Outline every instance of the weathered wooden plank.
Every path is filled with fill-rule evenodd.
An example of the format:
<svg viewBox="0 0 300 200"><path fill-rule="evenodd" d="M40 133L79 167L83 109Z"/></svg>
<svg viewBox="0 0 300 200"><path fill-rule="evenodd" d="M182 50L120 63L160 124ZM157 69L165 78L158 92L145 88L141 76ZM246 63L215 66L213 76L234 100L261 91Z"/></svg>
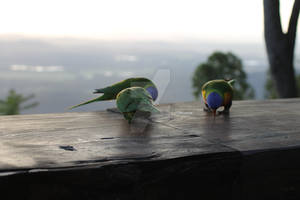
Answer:
<svg viewBox="0 0 300 200"><path fill-rule="evenodd" d="M108 112L72 113L65 113L40 115L0 116L0 170L11 168L35 168L71 166L75 163L93 163L92 160L121 160L125 158L139 159L152 157L152 159L181 157L185 151L187 155L237 150L241 152L293 147L298 146L300 142L299 132L300 128L300 120L299 99L291 99L287 100L265 101L249 101L235 102L229 116L213 116L202 111L202 105L198 102L169 104L160 107L162 114L153 117L151 122L144 120L129 126L121 115Z"/></svg>
<svg viewBox="0 0 300 200"><path fill-rule="evenodd" d="M233 151L229 148L217 145L205 139L183 131L157 123L152 123L147 120L142 120L129 126L120 114L104 112L91 112L89 113L73 113L38 115L28 115L12 117L1 117L0 148L0 168L2 171L26 168L45 168L50 167L54 168L71 166L71 167L98 163L102 165L108 163L135 160L152 159L168 159L178 157L218 152Z"/></svg>
<svg viewBox="0 0 300 200"><path fill-rule="evenodd" d="M156 119L161 123L166 124L171 127L177 128L192 133L215 143L220 143L237 150L242 151L253 151L277 148L285 148L298 146L300 143L300 108L300 103L299 99L288 99L284 100L262 101L249 101L235 102L235 103L229 116L217 116L215 119L209 114L202 112L199 103L186 104L182 103L170 105L169 110L174 110L171 118L163 117Z"/></svg>
<svg viewBox="0 0 300 200"><path fill-rule="evenodd" d="M218 199L222 198L231 199L300 199L300 183L299 174L300 164L298 157L300 150L300 99L287 99L285 100L259 101L238 101L234 102L230 115L213 116L202 111L201 102L193 102L169 104L160 106L161 114L153 116L148 120L140 119L130 126L121 115L104 111L100 112L76 113L65 113L38 115L0 116L0 186L2 194L11 194L13 199L39 199L46 196L50 199L162 199L170 198L175 199L199 199L199 195L203 198Z"/></svg>

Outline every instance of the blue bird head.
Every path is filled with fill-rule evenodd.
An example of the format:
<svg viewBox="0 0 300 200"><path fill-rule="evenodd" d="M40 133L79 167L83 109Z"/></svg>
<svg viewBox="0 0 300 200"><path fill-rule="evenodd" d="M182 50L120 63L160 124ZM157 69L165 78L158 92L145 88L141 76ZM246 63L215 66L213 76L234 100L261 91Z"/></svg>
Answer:
<svg viewBox="0 0 300 200"><path fill-rule="evenodd" d="M223 100L221 96L216 92L212 92L209 94L208 95L206 99L206 101L208 105L211 109L215 110L220 107L222 106Z"/></svg>
<svg viewBox="0 0 300 200"><path fill-rule="evenodd" d="M150 86L145 89L150 93L150 94L154 102L157 98L158 96L158 91L156 87Z"/></svg>

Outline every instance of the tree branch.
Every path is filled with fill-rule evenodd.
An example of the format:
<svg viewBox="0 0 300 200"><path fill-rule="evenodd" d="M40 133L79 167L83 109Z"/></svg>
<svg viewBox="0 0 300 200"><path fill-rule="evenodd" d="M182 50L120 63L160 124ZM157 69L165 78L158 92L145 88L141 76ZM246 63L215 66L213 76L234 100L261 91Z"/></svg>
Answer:
<svg viewBox="0 0 300 200"><path fill-rule="evenodd" d="M283 35L280 16L280 11L279 0L265 0L263 1L264 13L264 28L265 36L267 39L271 37L272 39L273 37L277 38L281 37Z"/></svg>
<svg viewBox="0 0 300 200"><path fill-rule="evenodd" d="M288 30L287 34L289 42L291 43L293 49L294 47L295 41L297 29L297 25L298 21L300 6L300 0L295 0L294 3L292 11L290 18Z"/></svg>

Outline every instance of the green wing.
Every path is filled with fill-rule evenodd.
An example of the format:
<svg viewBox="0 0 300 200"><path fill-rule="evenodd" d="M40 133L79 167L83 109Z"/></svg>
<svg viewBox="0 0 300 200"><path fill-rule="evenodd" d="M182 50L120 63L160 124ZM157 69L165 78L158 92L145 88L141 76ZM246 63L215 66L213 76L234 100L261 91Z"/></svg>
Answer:
<svg viewBox="0 0 300 200"><path fill-rule="evenodd" d="M98 93L111 94L111 96L115 99L118 93L124 89L131 87L140 87L144 88L146 86L151 85L155 86L152 81L146 78L140 77L136 78L130 78L119 82L110 86L103 88L99 89L95 89L95 92L93 93Z"/></svg>
<svg viewBox="0 0 300 200"><path fill-rule="evenodd" d="M120 111L124 114L125 119L127 119L130 123L136 111L140 111L152 113L159 112L154 106L153 103L152 98L149 94L144 88L138 87L131 87L123 90L118 94L117 99L117 106Z"/></svg>
<svg viewBox="0 0 300 200"><path fill-rule="evenodd" d="M94 94L100 93L109 94L110 94L111 98L114 98L115 99L118 93L122 90L126 88L130 87L130 83L129 79L127 79L122 81L121 81L110 86L103 88L99 89L95 89Z"/></svg>
<svg viewBox="0 0 300 200"><path fill-rule="evenodd" d="M208 94L213 91L216 91L223 95L227 92L229 92L231 94L233 93L233 89L230 83L233 83L233 81L230 81L228 82L224 80L212 80L203 85L202 90L205 91L206 94Z"/></svg>
<svg viewBox="0 0 300 200"><path fill-rule="evenodd" d="M90 100L87 101L71 107L69 109L77 108L78 107L91 103L98 101L114 100L121 91L127 88L132 87L140 87L145 88L143 87L151 85L156 86L150 80L146 78L139 77L137 78L130 78L119 82L107 87L99 89L95 89L95 94L102 93L103 95L94 99Z"/></svg>

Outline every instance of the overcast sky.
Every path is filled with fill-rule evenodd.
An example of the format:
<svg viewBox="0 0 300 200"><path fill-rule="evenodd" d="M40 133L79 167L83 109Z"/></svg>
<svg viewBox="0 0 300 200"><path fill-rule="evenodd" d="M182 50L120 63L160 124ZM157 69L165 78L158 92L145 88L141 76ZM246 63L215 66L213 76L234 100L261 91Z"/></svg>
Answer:
<svg viewBox="0 0 300 200"><path fill-rule="evenodd" d="M30 36L38 36L73 37L107 39L143 39L177 40L192 39L205 40L219 42L246 42L261 42L263 39L263 11L262 0L169 0L57 0L0 0L0 35L16 34ZM293 0L281 0L281 12L283 27L285 30L290 14Z"/></svg>

